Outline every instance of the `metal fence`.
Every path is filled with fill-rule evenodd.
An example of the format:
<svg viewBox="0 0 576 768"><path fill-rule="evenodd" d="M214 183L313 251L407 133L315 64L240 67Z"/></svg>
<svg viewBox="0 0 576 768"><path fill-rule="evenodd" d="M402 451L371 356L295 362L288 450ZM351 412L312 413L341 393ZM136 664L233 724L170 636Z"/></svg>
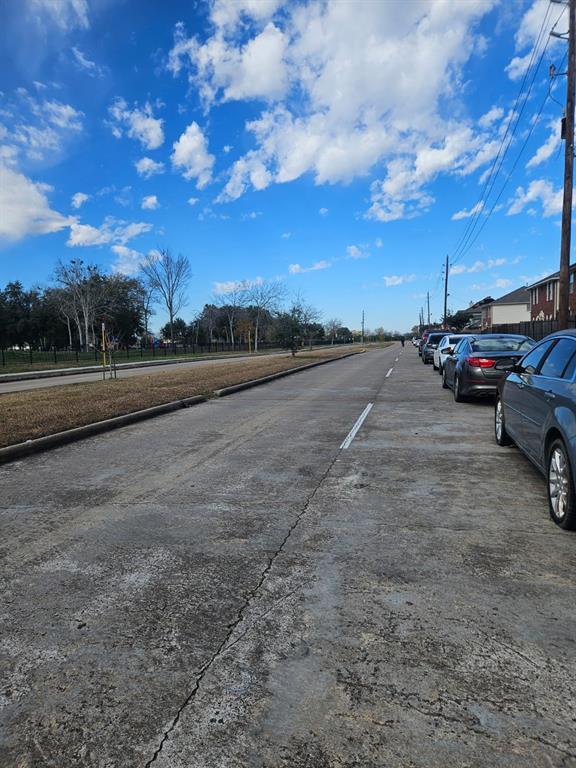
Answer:
<svg viewBox="0 0 576 768"><path fill-rule="evenodd" d="M494 325L489 329L485 329L482 333L505 333L525 335L530 337L538 341L549 334L559 330L559 324L557 320L538 320L534 321L528 321L511 324L504 324ZM576 318L571 318L568 323L568 328L576 328Z"/></svg>
<svg viewBox="0 0 576 768"><path fill-rule="evenodd" d="M0 349L0 368L37 368L42 366L59 367L69 363L72 368L79 365L99 365L102 361L102 352L97 347L87 351L75 349L59 349L41 350L29 348L24 350ZM240 352L254 352L253 345L249 346L248 343L237 343L233 345L225 342L215 341L210 344L193 344L161 345L150 347L137 347L119 348L114 351L114 359L117 364L125 362L187 356ZM279 349L278 345L268 342L260 342L257 350L262 352ZM313 340L313 346L326 345L326 340Z"/></svg>

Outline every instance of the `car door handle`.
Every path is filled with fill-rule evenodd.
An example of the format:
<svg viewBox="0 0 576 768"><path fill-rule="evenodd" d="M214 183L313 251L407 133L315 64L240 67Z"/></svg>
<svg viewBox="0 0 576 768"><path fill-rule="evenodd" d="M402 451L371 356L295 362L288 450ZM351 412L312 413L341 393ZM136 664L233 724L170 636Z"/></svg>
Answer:
<svg viewBox="0 0 576 768"><path fill-rule="evenodd" d="M544 395L547 400L551 400L555 399L556 396L555 395L552 391L546 391L544 394Z"/></svg>
<svg viewBox="0 0 576 768"><path fill-rule="evenodd" d="M516 381L517 388L523 389L526 386L524 382L520 380Z"/></svg>

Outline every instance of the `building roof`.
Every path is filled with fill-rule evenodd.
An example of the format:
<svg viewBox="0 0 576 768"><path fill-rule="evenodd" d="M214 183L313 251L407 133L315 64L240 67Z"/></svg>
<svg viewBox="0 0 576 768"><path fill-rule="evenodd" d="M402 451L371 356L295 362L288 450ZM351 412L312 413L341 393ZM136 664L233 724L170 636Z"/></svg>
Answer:
<svg viewBox="0 0 576 768"><path fill-rule="evenodd" d="M530 302L530 293L528 288L524 286L514 290L494 301L493 304L503 305L504 304L508 305L513 304L525 304Z"/></svg>
<svg viewBox="0 0 576 768"><path fill-rule="evenodd" d="M528 289L536 287L551 281L559 281L559 270L527 286ZM574 264L570 266L569 270L572 274L576 269L576 264Z"/></svg>

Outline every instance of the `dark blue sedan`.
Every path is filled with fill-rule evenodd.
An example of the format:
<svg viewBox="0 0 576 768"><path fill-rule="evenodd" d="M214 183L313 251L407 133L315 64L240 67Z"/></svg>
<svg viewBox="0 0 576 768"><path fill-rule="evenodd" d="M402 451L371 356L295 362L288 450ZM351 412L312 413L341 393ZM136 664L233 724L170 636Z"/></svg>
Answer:
<svg viewBox="0 0 576 768"><path fill-rule="evenodd" d="M499 383L495 409L495 437L499 445L516 444L546 477L550 515L555 523L566 529L576 529L576 498L574 486L574 471L576 464L576 330L566 330L548 336L520 360L506 378Z"/></svg>

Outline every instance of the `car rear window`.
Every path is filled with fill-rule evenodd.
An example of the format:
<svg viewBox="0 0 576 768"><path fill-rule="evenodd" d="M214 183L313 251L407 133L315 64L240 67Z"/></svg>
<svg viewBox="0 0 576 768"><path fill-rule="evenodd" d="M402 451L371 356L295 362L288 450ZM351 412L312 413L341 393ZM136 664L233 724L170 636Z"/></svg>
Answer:
<svg viewBox="0 0 576 768"><path fill-rule="evenodd" d="M528 339L506 338L476 338L471 345L473 352L526 352L531 349L535 342Z"/></svg>
<svg viewBox="0 0 576 768"><path fill-rule="evenodd" d="M428 343L431 344L438 344L444 336L448 335L444 333L440 334L431 334L428 338Z"/></svg>
<svg viewBox="0 0 576 768"><path fill-rule="evenodd" d="M449 338L449 342L447 342L451 345L458 343L461 339L463 337L459 336L454 336Z"/></svg>

